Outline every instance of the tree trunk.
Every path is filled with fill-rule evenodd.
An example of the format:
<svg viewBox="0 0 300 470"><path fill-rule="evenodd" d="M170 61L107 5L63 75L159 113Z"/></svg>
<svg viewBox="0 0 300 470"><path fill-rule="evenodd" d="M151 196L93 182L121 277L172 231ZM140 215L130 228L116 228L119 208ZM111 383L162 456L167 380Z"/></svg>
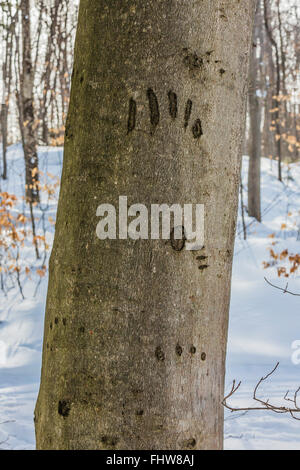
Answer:
<svg viewBox="0 0 300 470"><path fill-rule="evenodd" d="M39 201L38 172L38 163L37 148L35 132L35 125L33 101L33 72L31 54L30 9L30 4L29 0L21 0L22 27L22 41L23 53L22 74L20 87L21 101L21 114L20 125L22 128L21 132L23 141L23 146L25 162L25 175L26 201L31 204Z"/></svg>
<svg viewBox="0 0 300 470"><path fill-rule="evenodd" d="M272 108L277 110L272 114L274 117L276 132L276 145L277 149L278 169L278 180L282 182L282 170L281 165L282 161L281 144L281 129L279 109L280 103L281 82L280 73L279 49L276 41L273 36L269 23L268 2L267 0L264 0L264 19L266 31L268 35L271 44L274 49L275 53L276 75L276 94L274 99L273 97L273 103Z"/></svg>
<svg viewBox="0 0 300 470"><path fill-rule="evenodd" d="M266 57L263 59L266 69L264 76L267 77L266 88L266 94L264 102L264 118L263 141L263 145L264 157L275 158L276 153L275 144L277 148L277 145L275 139L276 134L273 129L275 129L274 123L272 123L273 119L273 113L269 112L273 109L274 101L273 97L276 93L275 88L275 69L272 52L272 46L268 35L266 35L265 42L265 47Z"/></svg>
<svg viewBox="0 0 300 470"><path fill-rule="evenodd" d="M7 128L8 112L7 105L6 103L2 103L1 108L1 124L2 144L2 166L3 164L2 173L2 177L3 179L7 179Z"/></svg>
<svg viewBox="0 0 300 470"><path fill-rule="evenodd" d="M253 44L250 59L250 72L249 95L250 134L251 139L250 154L248 172L248 212L249 216L254 217L261 222L260 172L261 160L261 99L258 93L260 85L259 80L259 63L260 59L257 56L257 46L256 42L259 37L259 31L262 27L260 5L260 0L258 0L255 18L254 31L253 38L255 42ZM260 42L260 51L262 46Z"/></svg>
<svg viewBox="0 0 300 470"><path fill-rule="evenodd" d="M9 103L11 87L12 73L12 56L13 40L15 20L11 13L10 7L7 16L7 31L5 48L4 61L2 65L2 94L1 117L2 150L2 178L7 180L7 150L8 142L7 144L8 123ZM10 22L10 29L8 26Z"/></svg>
<svg viewBox="0 0 300 470"><path fill-rule="evenodd" d="M253 1L236 2L224 0L220 9L217 1L163 0L135 1L81 0L70 105L66 128L64 164L54 246L51 258L44 340L42 378L35 414L37 449L221 449L223 441L223 395L232 256L236 218L250 41L252 33ZM205 205L205 248L199 252L173 249L174 244L161 240L99 240L96 236L96 208L101 203L118 204L119 195L128 195L128 204L201 203Z"/></svg>
<svg viewBox="0 0 300 470"><path fill-rule="evenodd" d="M3 90L1 110L1 123L2 145L2 178L7 180L7 133L8 111L8 103L6 85L7 87L7 63L9 58L6 52L6 57L2 67L3 68L2 73L3 79L2 84L3 82ZM6 46L8 49L8 42Z"/></svg>
<svg viewBox="0 0 300 470"><path fill-rule="evenodd" d="M54 47L53 42L56 35L56 31L58 15L60 0L55 0L50 9L50 20L51 22L49 30L48 35L47 49L45 57L45 70L42 78L43 84L43 99L41 105L41 114L42 126L43 142L47 145L49 145L49 129L48 118L49 110L51 102L52 92L50 84L51 73L54 67L53 60L53 53ZM57 88L53 87L53 91Z"/></svg>

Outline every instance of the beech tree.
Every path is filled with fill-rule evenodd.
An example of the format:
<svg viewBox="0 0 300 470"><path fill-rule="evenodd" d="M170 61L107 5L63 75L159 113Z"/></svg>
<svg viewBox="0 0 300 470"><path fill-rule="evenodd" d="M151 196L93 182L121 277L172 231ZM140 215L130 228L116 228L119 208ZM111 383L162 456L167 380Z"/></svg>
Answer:
<svg viewBox="0 0 300 470"><path fill-rule="evenodd" d="M41 386L35 412L37 449L221 449L223 441L223 407L225 363L231 272L247 89L248 66L255 0L191 1L133 0L81 0L76 42L70 104L66 126L64 163L54 245L51 257L45 324ZM119 195L127 195L129 204L200 203L205 205L205 246L199 251L184 250L184 236L177 245L164 240L98 239L96 235L96 209L102 203L118 204Z"/></svg>

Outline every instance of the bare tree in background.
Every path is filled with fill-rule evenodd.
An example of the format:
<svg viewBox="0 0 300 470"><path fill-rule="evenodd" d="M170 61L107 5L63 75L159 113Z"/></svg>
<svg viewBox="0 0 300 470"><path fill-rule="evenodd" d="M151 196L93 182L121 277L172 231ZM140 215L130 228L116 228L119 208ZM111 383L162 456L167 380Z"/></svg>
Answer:
<svg viewBox="0 0 300 470"><path fill-rule="evenodd" d="M31 40L30 17L30 0L21 0L22 41L22 68L20 84L20 109L21 117L20 121L22 128L23 147L25 162L25 185L26 201L31 204L39 202L38 164L37 145L35 130L36 125L34 113L33 92L33 70L31 52Z"/></svg>
<svg viewBox="0 0 300 470"><path fill-rule="evenodd" d="M0 9L2 11L1 26L4 31L4 37L3 46L4 44L2 67L2 93L1 116L2 153L2 178L7 179L7 145L8 123L8 116L10 99L12 76L12 65L13 41L16 18L16 14L13 15L12 8L10 2L1 2Z"/></svg>
<svg viewBox="0 0 300 470"><path fill-rule="evenodd" d="M42 78L43 86L43 97L41 105L40 114L42 125L42 137L43 141L46 145L49 144L49 136L48 115L48 111L50 103L53 99L53 92L56 91L51 89L50 84L51 73L55 62L54 59L56 32L58 18L58 14L59 6L61 2L60 0L54 0L54 3L50 6L50 10L49 19L50 24L48 32L47 46L45 58L45 68L44 73Z"/></svg>
<svg viewBox="0 0 300 470"><path fill-rule="evenodd" d="M251 52L249 73L250 77L249 84L249 104L250 126L250 147L248 175L248 215L254 217L261 222L260 178L261 154L261 91L260 68L262 49L262 37L261 33L262 29L261 0L258 0L256 10L254 26L252 48Z"/></svg>
<svg viewBox="0 0 300 470"><path fill-rule="evenodd" d="M299 133L300 128L299 103L299 97L297 93L299 89L299 71L300 29L297 21L299 10L299 6L291 0L284 2L280 0L258 0L254 31L254 46L252 53L249 77L249 106L248 113L249 121L247 146L249 153L248 184L248 214L261 222L260 193L260 167L261 155L278 161L278 179L282 182L282 162L288 162L297 160L300 148Z"/></svg>
<svg viewBox="0 0 300 470"><path fill-rule="evenodd" d="M274 37L271 29L269 15L268 0L264 0L264 18L265 26L271 45L275 52L276 78L276 95L273 95L272 105L273 104L274 119L276 131L277 152L278 166L278 180L282 182L282 171L281 164L282 160L281 147L281 128L279 110L279 100L281 90L280 67L279 48L277 42Z"/></svg>

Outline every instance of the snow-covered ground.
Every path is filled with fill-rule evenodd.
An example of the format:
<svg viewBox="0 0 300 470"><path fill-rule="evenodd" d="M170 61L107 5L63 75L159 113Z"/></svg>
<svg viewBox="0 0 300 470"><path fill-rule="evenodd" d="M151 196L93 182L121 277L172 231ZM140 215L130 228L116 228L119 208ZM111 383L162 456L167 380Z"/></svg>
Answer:
<svg viewBox="0 0 300 470"><path fill-rule="evenodd" d="M300 298L283 292L267 284L264 277L277 286L285 288L287 283L290 291L300 294L300 281L296 271L288 278L278 277L277 268L285 266L288 273L292 265L285 257L272 267L263 270L263 262L270 263L273 259L270 255L270 248L277 254L288 250L289 255L300 253L300 164L284 165L284 184L277 180L277 162L266 159L262 159L262 223L258 223L246 216L247 240L243 240L243 231L240 210L238 221L233 270L226 380L226 391L230 390L233 378L242 382L241 388L229 402L237 407L258 406L252 399L255 386L260 379L272 370L276 363L280 363L275 373L260 388L259 398L267 399L281 406L289 406L292 402L287 402L283 398L288 389L292 395L300 385L300 365L294 364L300 357L300 340L296 349L292 349L292 344L300 338ZM225 417L225 449L300 449L300 421L293 420L290 415L276 414L270 411L230 412L226 410ZM243 159L243 169L244 203L247 203L247 174L248 158Z"/></svg>
<svg viewBox="0 0 300 470"><path fill-rule="evenodd" d="M23 300L15 279L15 273L5 277L5 293L0 289L0 449L35 449L35 442L33 420L33 412L38 390L41 364L41 354L43 330L43 320L47 288L47 274L43 276L43 266L48 263L50 248L53 242L54 228L58 194L57 180L61 170L62 160L62 149L52 148L42 148L39 153L40 165L42 171L41 180L43 189L41 193L41 209L34 208L37 221L36 227L37 235L42 237L46 234L46 242L49 246L45 255L44 242L40 241L39 249L41 258L37 261L32 242L32 235L28 233L28 241L21 250L20 261L20 281L25 299ZM8 181L1 181L0 193L5 191L18 197L18 203L12 210L15 214L24 212L28 220L26 227L30 229L30 215L28 209L24 203L24 164L22 148L19 144L9 147L8 156ZM2 264L2 254L0 245L0 263ZM26 275L25 268L30 270Z"/></svg>
<svg viewBox="0 0 300 470"><path fill-rule="evenodd" d="M283 400L286 391L294 392L300 385L300 365L292 363L292 353L298 359L297 350L292 349L292 343L298 339L300 351L300 298L277 290L266 283L264 277L279 286L285 287L288 280L289 290L300 293L300 281L297 272L286 278L277 276L277 268L286 266L288 272L291 265L287 257L276 260L270 256L270 248L277 254L287 249L290 256L300 253L300 163L284 167L284 184L276 180L276 162L263 159L262 164L262 224L256 223L245 214L245 222L247 226L247 241L243 239L242 219L239 213L234 261L227 364L226 390L230 390L232 379L242 380L242 386L230 402L237 407L253 406L253 390L258 380L272 370L278 360L280 364L274 375L261 386L261 397L282 405L291 403ZM53 238L58 189L54 179L61 172L62 149L42 148L39 153L40 163L46 185L42 195L42 210L35 209L37 220L37 231L40 236L46 236L46 240L40 243L41 260L36 260L33 247L27 242L20 255L20 279L25 300L23 300L17 283L13 281L15 274L11 274L6 285L6 292L0 291L0 449L34 449L33 411L38 390L40 369L44 311L47 286L47 275L43 276L43 265L48 263L49 249L44 257L44 242L51 246ZM287 415L276 414L269 411L230 412L225 410L225 449L300 449L300 422ZM8 154L9 180L1 183L0 191L16 194L20 199L14 211L20 212L24 211L23 190L23 157L20 145L10 146ZM245 204L247 196L247 158L244 158L243 172L244 194ZM275 265L264 270L263 262L270 263Z"/></svg>

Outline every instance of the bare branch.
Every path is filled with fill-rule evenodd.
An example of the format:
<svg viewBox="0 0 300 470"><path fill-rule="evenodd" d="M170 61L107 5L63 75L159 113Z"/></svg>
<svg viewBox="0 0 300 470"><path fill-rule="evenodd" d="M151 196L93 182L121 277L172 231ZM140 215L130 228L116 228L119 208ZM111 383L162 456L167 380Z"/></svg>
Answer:
<svg viewBox="0 0 300 470"><path fill-rule="evenodd" d="M232 412L237 411L260 411L258 410L270 411L281 414L285 414L287 413L291 415L293 419L300 420L300 417L295 416L295 414L300 412L300 408L297 404L297 399L300 387L296 390L294 394L293 399L288 398L289 391L287 391L283 398L283 399L292 403L294 405L289 407L285 406L280 406L270 403L270 399L264 400L257 397L257 393L259 388L262 383L272 376L279 366L279 362L278 361L274 368L266 375L259 380L254 389L253 395L253 399L261 405L261 406L238 407L234 407L228 404L227 400L233 396L239 388L241 384L240 381L236 387L236 382L234 379L230 392L224 398L222 402L223 406L228 409Z"/></svg>
<svg viewBox="0 0 300 470"><path fill-rule="evenodd" d="M300 294L294 293L288 290L287 291L288 284L289 283L287 283L285 288L282 288L273 284L265 277L264 276L264 280L271 286L277 289L282 291L283 293L287 293L291 295L298 296L300 296Z"/></svg>

